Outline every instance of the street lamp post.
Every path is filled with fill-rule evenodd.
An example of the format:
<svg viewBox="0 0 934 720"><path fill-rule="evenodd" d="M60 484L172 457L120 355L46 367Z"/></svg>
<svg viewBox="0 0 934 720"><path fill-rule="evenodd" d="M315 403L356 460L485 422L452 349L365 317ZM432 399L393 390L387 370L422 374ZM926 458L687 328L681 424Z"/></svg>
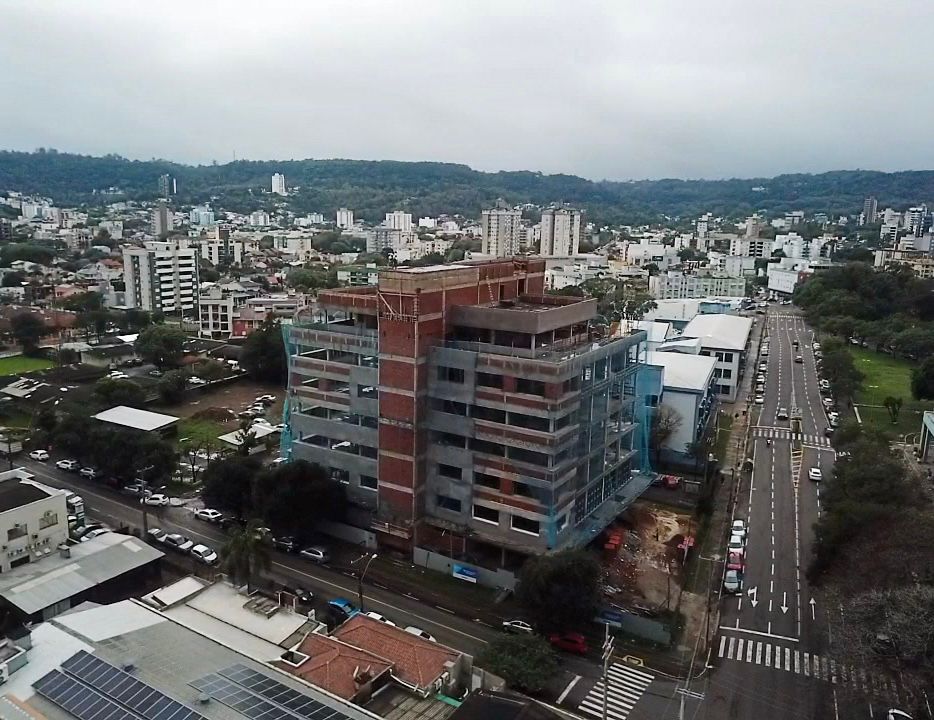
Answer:
<svg viewBox="0 0 934 720"><path fill-rule="evenodd" d="M602 720L607 720L608 700L608 680L609 682L608 670L615 646L615 637L610 636L608 623L605 627L605 639L602 648L602 656L603 666L602 671L603 687Z"/></svg>
<svg viewBox="0 0 934 720"><path fill-rule="evenodd" d="M361 613L364 609L364 602L363 587L364 579L370 565L377 557L377 553L373 553L368 556L365 555L358 559L363 559L363 557L368 557L368 558L363 568L358 577L358 597Z"/></svg>

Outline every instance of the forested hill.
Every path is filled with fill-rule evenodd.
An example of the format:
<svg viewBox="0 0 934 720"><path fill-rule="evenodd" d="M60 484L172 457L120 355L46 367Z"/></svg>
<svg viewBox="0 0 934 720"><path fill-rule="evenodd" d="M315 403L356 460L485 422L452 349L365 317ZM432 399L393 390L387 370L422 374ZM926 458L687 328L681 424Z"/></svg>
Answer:
<svg viewBox="0 0 934 720"><path fill-rule="evenodd" d="M217 196L216 206L243 212L274 201L259 191L269 188L272 173L284 172L289 186L302 189L288 200L294 211L319 211L329 215L339 206L352 207L362 219L379 220L386 211L403 207L418 216L457 213L474 216L501 196L509 202L544 204L560 200L585 207L597 222L651 223L663 215L688 218L708 211L737 218L758 210L777 212L799 209L809 212L857 213L866 195L876 195L881 207L902 208L911 204L934 200L934 170L888 173L869 171L837 171L814 175L797 174L766 178L716 180L669 180L621 182L595 182L571 175L548 175L525 171L484 173L456 163L333 160L237 161L221 165L189 166L161 160L133 161L114 155L95 157L42 150L31 153L0 151L0 191L11 190L47 195L60 205L111 202L122 197L139 200L156 198L158 177L165 172L177 178L179 204L203 202Z"/></svg>

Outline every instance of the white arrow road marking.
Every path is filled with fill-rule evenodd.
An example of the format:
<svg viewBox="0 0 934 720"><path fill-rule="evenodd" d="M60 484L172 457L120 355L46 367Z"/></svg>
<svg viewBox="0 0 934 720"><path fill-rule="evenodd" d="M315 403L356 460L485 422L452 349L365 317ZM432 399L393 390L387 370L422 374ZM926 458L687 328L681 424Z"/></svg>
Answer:
<svg viewBox="0 0 934 720"><path fill-rule="evenodd" d="M752 588L747 591L749 596L753 599L750 602L750 603L754 609L758 603L757 596L757 586Z"/></svg>
<svg viewBox="0 0 934 720"><path fill-rule="evenodd" d="M816 601L812 597L809 602L809 604L811 608L812 616L812 620L816 620L815 613Z"/></svg>
<svg viewBox="0 0 934 720"><path fill-rule="evenodd" d="M787 605L787 593L783 591L783 600L782 604L780 608L782 610L783 614L787 613L788 609L789 609Z"/></svg>

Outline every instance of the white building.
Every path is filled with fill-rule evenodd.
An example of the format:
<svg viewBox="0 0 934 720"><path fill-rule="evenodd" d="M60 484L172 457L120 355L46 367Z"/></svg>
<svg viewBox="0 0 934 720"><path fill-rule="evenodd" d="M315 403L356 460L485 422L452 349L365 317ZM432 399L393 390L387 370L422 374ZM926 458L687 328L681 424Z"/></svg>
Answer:
<svg viewBox="0 0 934 720"><path fill-rule="evenodd" d="M797 269L783 267L777 264L770 264L767 270L767 287L769 291L786 295L791 295L794 291L800 279L800 274Z"/></svg>
<svg viewBox="0 0 934 720"><path fill-rule="evenodd" d="M336 211L336 224L338 228L345 229L351 229L354 225L354 211L346 208L341 208Z"/></svg>
<svg viewBox="0 0 934 720"><path fill-rule="evenodd" d="M720 397L729 402L735 401L740 378L740 370L744 363L744 358L752 325L752 318L726 314L698 314L683 329L682 338L697 338L701 344L701 354L716 358L715 374L716 382L715 390Z"/></svg>
<svg viewBox="0 0 934 720"><path fill-rule="evenodd" d="M284 196L287 195L286 182L285 176L279 172L272 175L271 182L271 187L272 193Z"/></svg>
<svg viewBox="0 0 934 720"><path fill-rule="evenodd" d="M172 211L163 203L159 203L153 210L151 224L152 234L157 237L169 232L174 229L174 217Z"/></svg>
<svg viewBox="0 0 934 720"><path fill-rule="evenodd" d="M128 247L123 250L124 272L127 306L153 312L157 311L183 315L196 309L199 284L199 254L197 249L189 246L187 238L166 242L148 242L142 247Z"/></svg>
<svg viewBox="0 0 934 720"><path fill-rule="evenodd" d="M200 243L200 249L203 257L208 260L211 264L216 266L222 264L227 265L242 264L244 252L244 242L235 240L229 239L213 240Z"/></svg>
<svg viewBox="0 0 934 720"><path fill-rule="evenodd" d="M426 216L418 219L418 228L433 229L437 227L437 220L434 218Z"/></svg>
<svg viewBox="0 0 934 720"><path fill-rule="evenodd" d="M773 241L765 238L749 237L741 238L735 237L730 240L730 255L751 257L758 258L770 258L773 248Z"/></svg>
<svg viewBox="0 0 934 720"><path fill-rule="evenodd" d="M99 223L98 228L99 231L106 231L112 239L119 240L123 238L124 228L123 220L104 220Z"/></svg>
<svg viewBox="0 0 934 720"><path fill-rule="evenodd" d="M688 447L702 437L717 403L716 358L704 355L695 355L678 352L666 352L650 351L645 353L645 364L663 368L663 394L658 403L671 409L681 421L662 445L663 450L683 456L688 454Z"/></svg>
<svg viewBox="0 0 934 720"><path fill-rule="evenodd" d="M386 213L383 225L385 227L406 232L412 231L413 225L412 215L403 211L396 211Z"/></svg>
<svg viewBox="0 0 934 720"><path fill-rule="evenodd" d="M649 292L657 299L685 299L715 297L744 297L746 293L746 279L741 276L731 276L721 272L700 271L691 275L680 271L671 270L649 278Z"/></svg>
<svg viewBox="0 0 934 720"><path fill-rule="evenodd" d="M630 265L638 267L654 264L663 271L681 262L676 249L672 246L654 243L626 243L623 247L623 259Z"/></svg>
<svg viewBox="0 0 934 720"><path fill-rule="evenodd" d="M710 253L708 259L711 267L722 272L732 276L746 276L755 274L755 264L756 258L749 256L735 256L718 253Z"/></svg>
<svg viewBox="0 0 934 720"><path fill-rule="evenodd" d="M583 214L580 210L565 208L550 208L543 212L541 222L539 254L546 256L556 256L576 255L579 251L579 246L584 225Z"/></svg>
<svg viewBox="0 0 934 720"><path fill-rule="evenodd" d="M377 285L378 281L379 267L374 263L369 263L365 265L356 265L339 268L337 271L337 278L341 285L352 286L358 286Z"/></svg>
<svg viewBox="0 0 934 720"><path fill-rule="evenodd" d="M258 210L253 212L252 212L249 218L249 225L255 227L265 227L270 225L270 216L264 211Z"/></svg>
<svg viewBox="0 0 934 720"><path fill-rule="evenodd" d="M3 539L3 551L0 555L0 573L4 574L17 567L40 559L57 551L57 547L68 540L68 518L67 491L52 488L33 480L33 475L23 468L0 472L0 535Z"/></svg>
<svg viewBox="0 0 934 720"><path fill-rule="evenodd" d="M926 218L928 213L925 205L909 208L905 216L905 226L911 235L918 237L922 235Z"/></svg>
<svg viewBox="0 0 934 720"><path fill-rule="evenodd" d="M233 322L237 315L237 310L246 303L251 294L243 290L228 289L220 285L213 285L199 295L199 333L201 337L220 339L229 338L233 331Z"/></svg>
<svg viewBox="0 0 934 720"><path fill-rule="evenodd" d="M519 235L521 223L521 211L505 208L482 210L481 223L482 254L494 257L508 257L519 253Z"/></svg>
<svg viewBox="0 0 934 720"><path fill-rule="evenodd" d="M284 255L300 260L308 260L315 252L313 245L313 236L301 233L282 233L273 235L273 248Z"/></svg>

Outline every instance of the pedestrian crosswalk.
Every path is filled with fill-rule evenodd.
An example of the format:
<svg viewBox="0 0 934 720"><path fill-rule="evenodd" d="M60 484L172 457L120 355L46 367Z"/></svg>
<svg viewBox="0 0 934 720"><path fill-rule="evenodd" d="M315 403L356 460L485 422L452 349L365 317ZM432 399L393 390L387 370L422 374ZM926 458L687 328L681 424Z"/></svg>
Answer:
<svg viewBox="0 0 934 720"><path fill-rule="evenodd" d="M606 694L607 717L616 720L625 720L655 677L650 673L623 663L613 663L607 668L608 688ZM591 689L577 707L582 712L599 718L603 718L604 686L601 678Z"/></svg>
<svg viewBox="0 0 934 720"><path fill-rule="evenodd" d="M898 699L898 688L891 680L876 673L867 673L865 669L837 664L833 659L826 656L802 651L797 648L748 638L722 635L719 640L718 658L749 663L851 688L864 693Z"/></svg>
<svg viewBox="0 0 934 720"><path fill-rule="evenodd" d="M759 426L754 429L754 436L767 439L782 440L800 439L803 444L824 447L832 447L829 439L823 436L814 434L803 434L793 433L790 428L768 427Z"/></svg>

